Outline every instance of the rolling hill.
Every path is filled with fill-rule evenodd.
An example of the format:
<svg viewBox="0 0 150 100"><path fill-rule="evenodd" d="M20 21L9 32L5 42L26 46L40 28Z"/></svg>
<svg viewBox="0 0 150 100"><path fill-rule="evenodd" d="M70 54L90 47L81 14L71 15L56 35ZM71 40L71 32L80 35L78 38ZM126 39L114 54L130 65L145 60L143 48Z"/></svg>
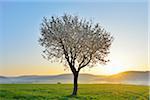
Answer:
<svg viewBox="0 0 150 100"><path fill-rule="evenodd" d="M108 83L110 83L115 84L113 83L120 84L128 84L145 85L150 85L149 77L150 71L126 71L128 72L124 72L113 75L107 76L98 75L86 74L80 74L79 77L79 83L84 84L84 83L91 84ZM71 74L63 74L59 75L52 75L46 76L32 75L12 77L0 76L0 84L4 84L21 83L35 83L48 84L46 83L51 84L55 84L59 82L60 83L72 83L72 78L73 78Z"/></svg>

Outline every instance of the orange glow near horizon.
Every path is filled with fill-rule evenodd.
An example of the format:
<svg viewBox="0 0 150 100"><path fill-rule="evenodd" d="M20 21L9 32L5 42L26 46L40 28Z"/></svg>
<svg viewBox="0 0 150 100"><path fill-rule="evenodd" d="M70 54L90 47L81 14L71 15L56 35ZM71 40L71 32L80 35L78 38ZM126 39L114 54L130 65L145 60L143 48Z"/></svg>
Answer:
<svg viewBox="0 0 150 100"><path fill-rule="evenodd" d="M23 68L24 69L19 68L21 69L7 70L0 70L0 75L9 76L13 76L28 75L51 75L66 74L70 73L71 75L71 73L70 69L66 70L65 71L63 66L58 66L54 68L54 66L37 66L39 67L34 66L33 68L35 69ZM148 71L148 68L146 67L133 67L117 66L113 66L108 64L108 65L103 66L101 65L95 66L97 67L89 68L84 68L79 72L84 74L87 73L85 74L101 75L111 75L116 74L121 72L130 71ZM43 67L43 69L40 68Z"/></svg>

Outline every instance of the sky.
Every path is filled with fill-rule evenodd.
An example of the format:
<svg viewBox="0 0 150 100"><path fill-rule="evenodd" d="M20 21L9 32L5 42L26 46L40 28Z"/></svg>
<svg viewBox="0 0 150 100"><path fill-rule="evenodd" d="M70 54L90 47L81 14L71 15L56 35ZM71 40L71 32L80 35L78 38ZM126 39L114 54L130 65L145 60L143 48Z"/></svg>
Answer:
<svg viewBox="0 0 150 100"><path fill-rule="evenodd" d="M87 73L101 75L106 75L113 74L124 71L133 70L149 70L148 65L148 8L148 4L146 0L143 1L139 0L129 0L120 2L117 0L116 1L108 0L104 1L104 0L89 2L84 1L80 2L79 1L75 2L59 1L60 0L50 2L46 1L41 1L37 2L33 1L21 1L23 2L15 1L2 1L0 4L0 75L4 75L8 76L15 75L48 75L59 74L70 73L70 70L64 70L63 64L55 62L56 63L52 63L42 58L41 53L42 55L42 47L39 45L38 40L40 36L40 25L44 16L48 17L55 16L61 16L65 13L74 15L78 15L81 18L85 18L88 20L92 19L94 23L98 23L114 36L114 40L111 48L109 56L110 62L106 65L96 65L92 68L84 68L80 73Z"/></svg>

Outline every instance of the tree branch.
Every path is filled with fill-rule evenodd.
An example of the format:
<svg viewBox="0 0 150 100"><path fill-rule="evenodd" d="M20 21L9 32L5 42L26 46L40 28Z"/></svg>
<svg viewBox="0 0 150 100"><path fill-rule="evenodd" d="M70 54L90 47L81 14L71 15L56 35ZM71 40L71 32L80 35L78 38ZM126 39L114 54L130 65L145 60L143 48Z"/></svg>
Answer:
<svg viewBox="0 0 150 100"><path fill-rule="evenodd" d="M84 54L83 59L79 65L80 68L81 66L84 62L85 58L86 60L85 56Z"/></svg>
<svg viewBox="0 0 150 100"><path fill-rule="evenodd" d="M75 73L76 73L76 68L75 70L74 64L73 66L71 62L70 62L68 54L66 50L65 51L65 47L62 40L60 38L60 42L62 46L63 52L64 50L65 57L69 65L72 72Z"/></svg>
<svg viewBox="0 0 150 100"><path fill-rule="evenodd" d="M78 68L78 71L82 70L81 69L89 64L92 58L92 54L90 54L90 58L87 63L86 63Z"/></svg>

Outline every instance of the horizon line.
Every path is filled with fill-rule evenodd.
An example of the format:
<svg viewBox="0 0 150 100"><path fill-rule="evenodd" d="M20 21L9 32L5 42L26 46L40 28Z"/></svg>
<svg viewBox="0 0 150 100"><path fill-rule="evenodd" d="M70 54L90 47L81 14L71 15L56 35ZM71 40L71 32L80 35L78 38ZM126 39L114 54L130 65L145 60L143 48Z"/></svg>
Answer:
<svg viewBox="0 0 150 100"><path fill-rule="evenodd" d="M72 76L72 73L59 73L57 74L26 74L12 75L0 75L0 76L5 77L14 77L27 76L55 76L62 75L71 74ZM86 74L98 76L108 76L115 75L126 72L150 72L150 70L128 70L126 71L122 71L117 73L111 74L98 74L86 73L82 73L82 72L78 75L82 74Z"/></svg>

